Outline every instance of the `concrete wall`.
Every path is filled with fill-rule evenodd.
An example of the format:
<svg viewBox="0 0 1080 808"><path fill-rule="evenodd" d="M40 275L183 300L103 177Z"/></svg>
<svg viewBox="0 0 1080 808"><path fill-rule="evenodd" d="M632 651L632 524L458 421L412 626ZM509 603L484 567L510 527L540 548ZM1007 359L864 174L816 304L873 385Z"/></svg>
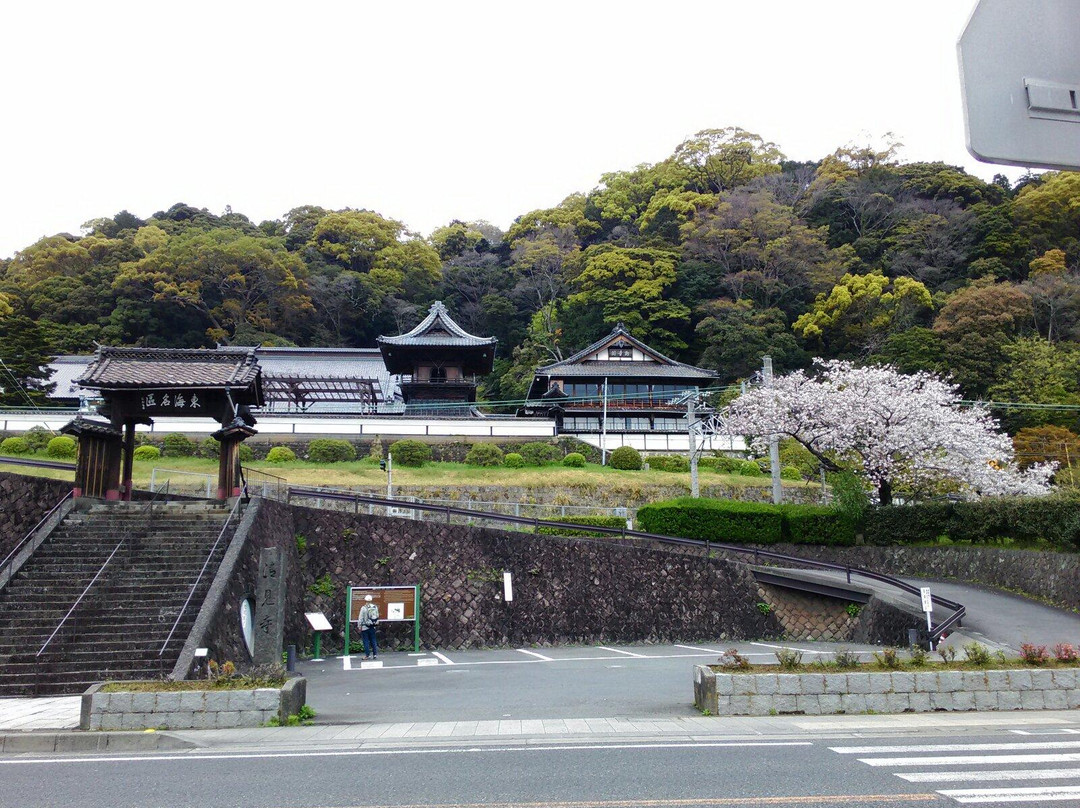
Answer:
<svg viewBox="0 0 1080 808"><path fill-rule="evenodd" d="M1076 669L968 671L929 671L825 673L734 674L718 672L707 666L694 666L695 707L716 715L833 714L951 711L1062 710L1080 708L1080 673Z"/></svg>

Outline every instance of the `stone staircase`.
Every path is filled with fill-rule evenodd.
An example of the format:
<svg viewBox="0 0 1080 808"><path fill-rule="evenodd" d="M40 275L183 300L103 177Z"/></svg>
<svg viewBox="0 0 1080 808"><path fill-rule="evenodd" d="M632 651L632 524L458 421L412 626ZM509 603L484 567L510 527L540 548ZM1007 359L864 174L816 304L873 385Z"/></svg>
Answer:
<svg viewBox="0 0 1080 808"><path fill-rule="evenodd" d="M164 652L159 654L211 549L229 518L229 509L212 503L156 503L148 513L146 503L94 504L88 512L71 512L0 593L0 696L77 694L93 683L109 679L159 678L171 672L241 516L235 513ZM123 538L123 543L43 653L38 652Z"/></svg>

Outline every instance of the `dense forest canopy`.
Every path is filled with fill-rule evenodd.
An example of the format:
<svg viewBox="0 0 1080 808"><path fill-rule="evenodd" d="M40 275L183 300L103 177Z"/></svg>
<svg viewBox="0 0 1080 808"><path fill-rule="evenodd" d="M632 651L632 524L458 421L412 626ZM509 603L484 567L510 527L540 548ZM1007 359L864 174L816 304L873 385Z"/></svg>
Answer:
<svg viewBox="0 0 1080 808"><path fill-rule="evenodd" d="M1026 177L1014 186L1000 175L990 184L944 163L905 163L897 160L897 143L881 148L845 146L813 163L790 162L776 144L736 127L699 132L661 161L603 175L593 190L572 195L553 208L523 213L506 232L485 222L451 221L425 238L375 211L302 206L258 225L230 208L220 215L179 203L144 220L126 212L87 221L80 236L61 234L42 239L0 263L0 358L31 392L41 389L40 364L49 354L89 352L98 344L159 346L269 345L372 346L379 334L397 334L416 323L433 300L443 299L466 330L499 338L499 359L483 390L490 401L522 399L536 365L567 356L623 322L639 337L674 358L718 371L726 381L748 376L769 352L779 372L807 367L814 356L950 374L967 397L1040 404L1080 404L1080 175L1065 172ZM1009 429L1050 425L1076 427L1076 415L1068 410L1028 408L1007 412ZM5 385L7 403L25 403L10 385Z"/></svg>

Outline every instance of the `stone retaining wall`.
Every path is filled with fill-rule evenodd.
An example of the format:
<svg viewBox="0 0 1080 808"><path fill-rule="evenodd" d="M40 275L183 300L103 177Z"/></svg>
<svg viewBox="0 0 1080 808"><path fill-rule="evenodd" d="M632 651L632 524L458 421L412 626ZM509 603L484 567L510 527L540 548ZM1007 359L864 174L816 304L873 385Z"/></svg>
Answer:
<svg viewBox="0 0 1080 808"><path fill-rule="evenodd" d="M296 677L288 680L281 689L263 688L251 690L170 691L148 692L102 692L103 683L92 686L82 696L80 728L85 730L196 729L249 727L263 726L276 717L284 723L290 715L295 715L306 702L306 678Z"/></svg>
<svg viewBox="0 0 1080 808"><path fill-rule="evenodd" d="M73 482L1 472L0 473L0 559L4 558L47 513L67 494L72 490Z"/></svg>
<svg viewBox="0 0 1080 808"><path fill-rule="evenodd" d="M1073 669L1036 669L973 671L904 671L886 672L733 674L717 672L708 666L698 665L694 672L695 707L716 715L837 714L955 711L1059 710L1080 708L1080 671Z"/></svg>

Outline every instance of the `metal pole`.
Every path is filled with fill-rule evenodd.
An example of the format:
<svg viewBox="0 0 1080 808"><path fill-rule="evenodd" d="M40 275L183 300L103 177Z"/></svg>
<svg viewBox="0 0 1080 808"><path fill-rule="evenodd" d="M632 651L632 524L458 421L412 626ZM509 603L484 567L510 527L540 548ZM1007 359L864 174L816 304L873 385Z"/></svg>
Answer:
<svg viewBox="0 0 1080 808"><path fill-rule="evenodd" d="M608 380L605 376L603 385L602 408L601 437L601 443L602 465L606 465L606 433L607 411L608 387Z"/></svg>
<svg viewBox="0 0 1080 808"><path fill-rule="evenodd" d="M387 499L393 499L392 486L392 455L388 451L387 460L387 472L388 476L387 489Z"/></svg>
<svg viewBox="0 0 1080 808"><path fill-rule="evenodd" d="M775 433L769 436L769 454L772 483L772 493L773 503L777 505L782 504L782 491L779 460L778 437ZM771 356L763 356L763 379L765 388L773 388L773 369Z"/></svg>
<svg viewBox="0 0 1080 808"><path fill-rule="evenodd" d="M419 584L414 589L414 652L418 653L420 650L420 628L419 624L420 616L420 605Z"/></svg>
<svg viewBox="0 0 1080 808"><path fill-rule="evenodd" d="M344 634L344 645L343 656L347 657L350 656L350 637L352 602L352 586L350 582L347 588L347 599Z"/></svg>
<svg viewBox="0 0 1080 808"><path fill-rule="evenodd" d="M695 396L690 396L687 401L687 410L688 438L690 458L691 494L692 499L700 497L699 488L697 454L696 437L694 429L695 407Z"/></svg>

